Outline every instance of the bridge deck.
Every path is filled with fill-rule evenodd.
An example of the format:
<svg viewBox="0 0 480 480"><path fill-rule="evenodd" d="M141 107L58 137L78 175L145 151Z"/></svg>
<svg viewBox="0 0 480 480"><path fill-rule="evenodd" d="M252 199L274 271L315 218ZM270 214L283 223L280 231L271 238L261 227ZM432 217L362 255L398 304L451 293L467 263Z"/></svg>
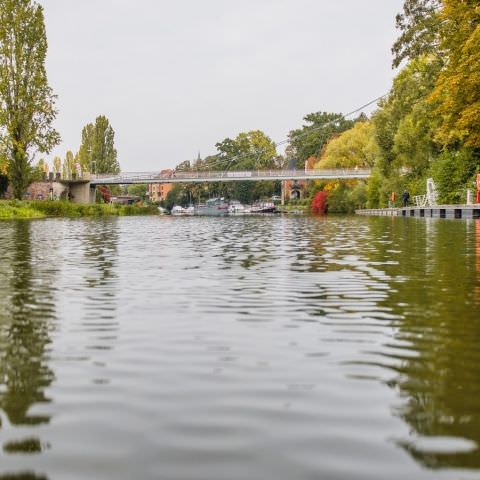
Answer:
<svg viewBox="0 0 480 480"><path fill-rule="evenodd" d="M91 185L138 184L177 183L229 182L230 181L254 181L277 180L299 180L332 179L364 179L369 177L371 173L371 169L333 169L331 170L269 170L247 171L209 171L177 172L163 175L158 172L148 172L122 173L118 175L92 175L91 180Z"/></svg>

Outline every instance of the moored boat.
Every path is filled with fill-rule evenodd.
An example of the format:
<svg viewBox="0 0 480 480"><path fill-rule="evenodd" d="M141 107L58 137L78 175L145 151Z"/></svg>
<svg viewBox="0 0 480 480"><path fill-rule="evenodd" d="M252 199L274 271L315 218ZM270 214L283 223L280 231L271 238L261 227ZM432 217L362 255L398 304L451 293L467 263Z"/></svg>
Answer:
<svg viewBox="0 0 480 480"><path fill-rule="evenodd" d="M202 216L224 216L228 215L229 211L229 205L225 201L223 197L219 198L215 198L207 200L205 204L199 204L194 207L194 214Z"/></svg>
<svg viewBox="0 0 480 480"><path fill-rule="evenodd" d="M229 207L228 211L229 215L243 215L251 212L248 208L247 208L237 200L231 200L229 203Z"/></svg>
<svg viewBox="0 0 480 480"><path fill-rule="evenodd" d="M183 207L176 205L172 208L171 213L171 215L176 216L182 216L187 214L185 209Z"/></svg>
<svg viewBox="0 0 480 480"><path fill-rule="evenodd" d="M272 202L256 202L251 208L251 213L276 213L277 210L275 204Z"/></svg>

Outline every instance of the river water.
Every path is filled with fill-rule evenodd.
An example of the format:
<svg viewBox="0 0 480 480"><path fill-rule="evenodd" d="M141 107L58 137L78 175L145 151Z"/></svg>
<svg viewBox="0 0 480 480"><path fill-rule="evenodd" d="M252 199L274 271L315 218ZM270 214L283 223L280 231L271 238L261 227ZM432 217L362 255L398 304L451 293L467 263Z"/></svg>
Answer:
<svg viewBox="0 0 480 480"><path fill-rule="evenodd" d="M156 479L181 480L478 479L480 474L480 221L434 219L343 217L268 217L206 218L142 217L4 222L0 224L0 479Z"/></svg>

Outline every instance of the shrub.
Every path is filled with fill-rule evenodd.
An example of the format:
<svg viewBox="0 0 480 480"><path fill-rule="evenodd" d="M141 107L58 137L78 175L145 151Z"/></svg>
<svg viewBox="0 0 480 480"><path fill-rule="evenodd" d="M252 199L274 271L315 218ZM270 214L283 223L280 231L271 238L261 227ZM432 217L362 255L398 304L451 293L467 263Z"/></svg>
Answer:
<svg viewBox="0 0 480 480"><path fill-rule="evenodd" d="M324 191L320 191L315 194L315 195L312 201L311 206L312 213L316 214L323 215L326 213L327 207L327 193Z"/></svg>

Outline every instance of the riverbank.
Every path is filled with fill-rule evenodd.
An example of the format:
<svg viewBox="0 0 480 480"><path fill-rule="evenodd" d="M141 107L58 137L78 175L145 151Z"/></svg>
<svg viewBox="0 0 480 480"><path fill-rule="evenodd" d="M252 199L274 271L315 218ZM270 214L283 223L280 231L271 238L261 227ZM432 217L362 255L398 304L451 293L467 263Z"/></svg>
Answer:
<svg viewBox="0 0 480 480"><path fill-rule="evenodd" d="M445 218L460 219L464 218L469 219L476 219L480 218L480 204L476 204L472 205L440 205L420 207L416 206L409 207L393 208L367 209L355 210L356 215L373 216L396 216L425 218Z"/></svg>
<svg viewBox="0 0 480 480"><path fill-rule="evenodd" d="M69 218L88 217L115 216L140 215L151 215L158 214L158 210L156 206L117 205L111 204L76 204L66 201L0 201L0 220L17 219L32 219L50 217L65 217Z"/></svg>
<svg viewBox="0 0 480 480"><path fill-rule="evenodd" d="M292 203L294 202L284 205L277 205L277 211L281 213L292 214L305 214L309 212L310 210L310 205L308 204L303 204L298 202Z"/></svg>

